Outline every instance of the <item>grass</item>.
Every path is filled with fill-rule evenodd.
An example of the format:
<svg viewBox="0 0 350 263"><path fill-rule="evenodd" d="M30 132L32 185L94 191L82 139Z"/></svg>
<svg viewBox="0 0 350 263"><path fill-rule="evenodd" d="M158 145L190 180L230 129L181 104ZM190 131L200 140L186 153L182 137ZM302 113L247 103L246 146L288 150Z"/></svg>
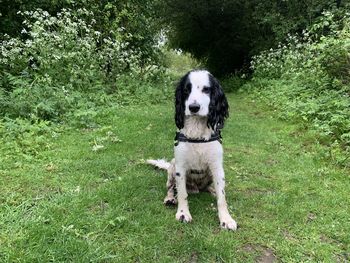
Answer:
<svg viewBox="0 0 350 263"><path fill-rule="evenodd" d="M68 129L56 138L52 138L50 150L43 151L35 160L17 165L9 163L0 170L0 262L237 262L269 262L273 261L292 262L347 262L350 258L349 191L350 187L349 172L334 166L318 157L321 146L317 145L311 134L299 130L297 126L277 120L269 109L240 94L230 94L231 116L223 132L228 203L233 216L241 227L237 232L222 231L219 227L215 199L206 193L190 196L189 200L190 210L194 220L191 224L181 224L175 220L175 210L163 206L162 201L166 193L166 174L143 164L143 160L149 158L172 158L174 129L172 102L166 102L162 105L112 108L105 114L97 116L100 129Z"/></svg>

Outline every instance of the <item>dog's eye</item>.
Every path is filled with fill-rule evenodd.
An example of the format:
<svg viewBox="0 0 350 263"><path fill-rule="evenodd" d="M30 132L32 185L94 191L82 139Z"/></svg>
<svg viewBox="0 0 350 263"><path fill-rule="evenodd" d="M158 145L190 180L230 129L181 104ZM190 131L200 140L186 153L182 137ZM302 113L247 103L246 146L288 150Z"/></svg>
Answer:
<svg viewBox="0 0 350 263"><path fill-rule="evenodd" d="M209 87L203 87L202 92L208 94L210 91Z"/></svg>
<svg viewBox="0 0 350 263"><path fill-rule="evenodd" d="M186 85L184 89L184 93L188 95L191 91L192 86L191 83L190 83L186 84Z"/></svg>

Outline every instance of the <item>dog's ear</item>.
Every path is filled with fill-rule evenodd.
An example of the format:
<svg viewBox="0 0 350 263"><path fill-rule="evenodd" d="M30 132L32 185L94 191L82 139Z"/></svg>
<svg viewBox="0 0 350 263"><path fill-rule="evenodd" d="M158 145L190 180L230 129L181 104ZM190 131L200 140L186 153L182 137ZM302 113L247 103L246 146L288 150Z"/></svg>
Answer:
<svg viewBox="0 0 350 263"><path fill-rule="evenodd" d="M177 128L181 129L182 128L184 127L185 109L185 99L186 94L185 90L185 86L187 82L189 73L186 74L186 75L182 77L178 84L176 88L175 95L175 121Z"/></svg>
<svg viewBox="0 0 350 263"><path fill-rule="evenodd" d="M211 89L210 98L209 110L208 119L208 127L212 128L213 130L222 129L224 125L225 120L229 115L229 106L225 95L221 86L220 85L218 80L211 75L209 76L210 80Z"/></svg>

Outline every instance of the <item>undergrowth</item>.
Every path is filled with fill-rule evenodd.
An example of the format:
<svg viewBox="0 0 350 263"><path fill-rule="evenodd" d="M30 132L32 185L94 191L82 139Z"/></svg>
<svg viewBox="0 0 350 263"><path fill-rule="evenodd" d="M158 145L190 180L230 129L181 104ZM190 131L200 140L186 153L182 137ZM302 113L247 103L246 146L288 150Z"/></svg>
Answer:
<svg viewBox="0 0 350 263"><path fill-rule="evenodd" d="M285 44L281 44L275 49L268 50L255 57L250 65L254 72L252 80L243 86L243 90L248 90L258 98L264 101L275 109L280 118L302 124L306 127L314 130L319 142L329 146L330 150L326 155L340 164L349 166L350 144L350 41L350 14L346 13L341 20L335 20L335 15L330 12L325 12L319 22L303 32L302 36L295 36L289 35Z"/></svg>
<svg viewBox="0 0 350 263"><path fill-rule="evenodd" d="M148 51L138 47L127 41L123 37L127 32L122 28L113 33L114 37L102 36L102 33L94 29L95 22L93 13L85 9L71 10L64 9L55 15L51 15L46 11L39 9L35 11L19 12L24 18L23 27L20 37L2 36L0 52L0 142L5 158L36 157L37 153L47 148L46 142L54 131L61 129L62 125L78 128L94 128L98 126L97 117L109 109L117 106L122 107L128 105L159 103L172 97L172 78L167 75L161 62L162 52L159 47L154 47L151 58L146 59Z"/></svg>

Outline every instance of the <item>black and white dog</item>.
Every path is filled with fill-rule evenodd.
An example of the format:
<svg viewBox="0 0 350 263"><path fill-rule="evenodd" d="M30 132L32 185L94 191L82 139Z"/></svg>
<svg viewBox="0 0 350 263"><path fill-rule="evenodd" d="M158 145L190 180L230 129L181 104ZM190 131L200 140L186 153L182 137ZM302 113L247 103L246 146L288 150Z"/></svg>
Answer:
<svg viewBox="0 0 350 263"><path fill-rule="evenodd" d="M176 219L183 222L190 222L192 218L189 210L187 197L189 193L196 193L200 191L208 191L212 193L217 197L218 213L221 227L227 229L236 230L237 225L230 215L227 206L225 195L225 181L223 165L223 148L221 142L220 132L229 113L227 100L219 83L208 71L200 70L194 70L187 73L180 81L177 87L175 97L175 120L178 130L176 134L174 151L175 157L170 163L164 160L149 160L146 162L168 171L167 195L164 201L165 205L174 205L178 202L178 207L176 215ZM177 196L174 195L177 190Z"/></svg>

